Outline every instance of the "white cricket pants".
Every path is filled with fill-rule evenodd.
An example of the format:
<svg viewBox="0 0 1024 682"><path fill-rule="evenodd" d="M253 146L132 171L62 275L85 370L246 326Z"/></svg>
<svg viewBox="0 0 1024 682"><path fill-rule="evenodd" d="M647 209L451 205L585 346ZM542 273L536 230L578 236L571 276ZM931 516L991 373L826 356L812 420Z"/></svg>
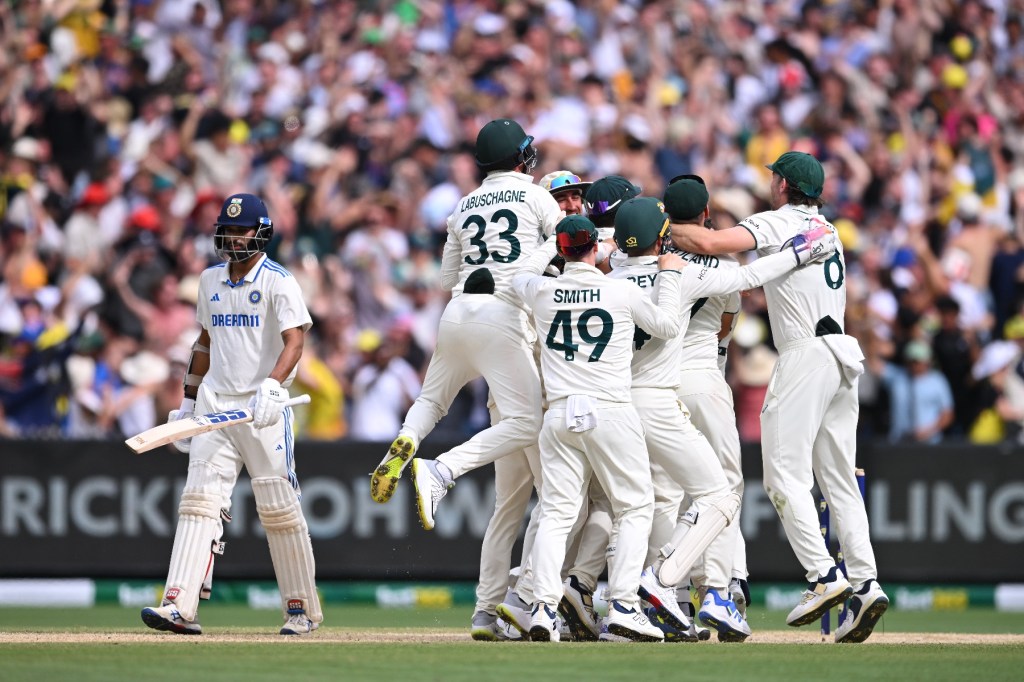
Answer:
<svg viewBox="0 0 1024 682"><path fill-rule="evenodd" d="M712 494L725 494L729 488L722 466L705 437L691 424L687 407L678 398L674 389L648 388L634 388L631 392L634 404L643 421L646 433L646 444L652 466L652 478L655 488L656 508L648 552L648 563L654 559L659 549L671 539L679 514L679 507L683 493L689 495L697 505L703 497ZM720 588L728 585L735 538L723 531L708 546L704 556L704 575L697 579L712 587Z"/></svg>
<svg viewBox="0 0 1024 682"><path fill-rule="evenodd" d="M681 383L676 393L689 410L692 423L706 438L721 463L730 489L742 499L744 491L741 451L732 391L720 369L716 368L684 369L681 373ZM744 579L748 577L745 542L741 530L741 507L733 521L723 532L734 536L734 548L731 565L731 577Z"/></svg>
<svg viewBox="0 0 1024 682"><path fill-rule="evenodd" d="M643 439L643 427L635 409L630 404L595 401L599 424L593 429L580 433L569 431L565 423L565 400L552 403L545 415L539 441L544 482L539 525L532 555L534 575L534 599L555 610L563 595L561 569L565 556L567 538L584 505L588 482L593 475L600 482L610 501L614 523L619 530L617 546L608 548L609 579L608 598L619 602L628 608L638 606L637 590L653 513L653 497L648 459Z"/></svg>
<svg viewBox="0 0 1024 682"><path fill-rule="evenodd" d="M840 364L821 338L811 338L794 343L782 349L769 384L761 416L764 487L779 515L790 543L810 582L827 573L835 564L825 546L820 530L817 505L811 494L815 478L828 504L845 558L848 578L853 585L878 577L875 559L869 536L867 513L855 477L856 432L859 410L857 382L845 380Z"/></svg>
<svg viewBox="0 0 1024 682"><path fill-rule="evenodd" d="M542 417L540 377L533 356L533 345L536 335L523 310L492 295L462 294L449 301L440 321L437 345L427 370L421 393L408 412L400 434L410 436L419 444L431 432L438 420L446 414L454 398L465 384L480 375L486 380L496 407L502 418L500 422L436 458L450 469L454 478L535 443Z"/></svg>

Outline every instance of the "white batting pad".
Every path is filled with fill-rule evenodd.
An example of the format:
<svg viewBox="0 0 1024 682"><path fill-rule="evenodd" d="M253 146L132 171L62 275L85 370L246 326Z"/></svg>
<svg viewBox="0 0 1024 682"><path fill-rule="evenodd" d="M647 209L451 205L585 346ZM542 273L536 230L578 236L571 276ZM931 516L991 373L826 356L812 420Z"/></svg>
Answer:
<svg viewBox="0 0 1024 682"><path fill-rule="evenodd" d="M220 484L218 470L205 461L192 461L189 466L186 482L179 504L179 514L164 597L168 601L175 604L183 619L195 621L200 594L208 573L212 571L214 553L223 553L220 537L222 533Z"/></svg>
<svg viewBox="0 0 1024 682"><path fill-rule="evenodd" d="M708 495L697 499L680 520L669 543L661 549L661 555L666 558L658 570L658 578L663 585L676 585L688 578L695 563L701 558L708 546L734 518L741 504L741 498L734 491L715 495Z"/></svg>
<svg viewBox="0 0 1024 682"><path fill-rule="evenodd" d="M315 584L315 564L308 529L295 490L288 481L279 477L258 477L252 479L252 486L258 514L265 530L282 601L285 618L301 610L315 623L322 622L323 616Z"/></svg>

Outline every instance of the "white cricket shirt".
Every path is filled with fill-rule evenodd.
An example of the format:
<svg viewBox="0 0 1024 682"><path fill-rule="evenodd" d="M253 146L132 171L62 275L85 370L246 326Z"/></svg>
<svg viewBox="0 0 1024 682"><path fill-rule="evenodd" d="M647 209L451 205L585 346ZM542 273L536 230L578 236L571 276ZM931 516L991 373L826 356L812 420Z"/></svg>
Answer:
<svg viewBox="0 0 1024 682"><path fill-rule="evenodd" d="M553 232L563 213L549 192L534 184L532 176L512 171L489 173L479 188L462 198L447 220L447 239L442 257L441 278L442 286L453 291L453 295L461 294L466 278L480 267L488 267L495 282L495 295L519 305L509 291L513 277Z"/></svg>
<svg viewBox="0 0 1024 682"><path fill-rule="evenodd" d="M210 335L210 367L202 383L220 394L239 395L255 392L261 382L270 375L284 346L282 331L300 327L305 333L313 323L304 302L299 285L287 270L264 254L256 264L238 284L231 283L228 276L228 263L222 263L206 269L200 277L196 319ZM296 373L294 368L282 386L289 387Z"/></svg>
<svg viewBox="0 0 1024 682"><path fill-rule="evenodd" d="M682 357L682 369L714 369L719 367L720 347L718 336L721 329L722 316L727 313L738 313L740 308L740 293L736 291L725 295L698 298L690 308L690 321L683 340ZM740 267L738 262L730 255L712 256L683 252L679 254L686 260L693 263L702 263L714 269L734 269Z"/></svg>
<svg viewBox="0 0 1024 682"><path fill-rule="evenodd" d="M678 335L680 330L679 295L679 272L669 272L662 275L657 306L632 283L609 278L589 264L569 262L561 276L554 278L521 274L514 278L513 285L523 302L531 309L541 351L541 369L547 401L551 402L573 395L584 395L610 402L630 402L631 366L635 326L640 325L653 336L670 337Z"/></svg>
<svg viewBox="0 0 1024 682"><path fill-rule="evenodd" d="M841 244L837 241L837 251L827 261L807 264L764 286L774 344L780 349L792 341L815 337L818 321L829 315L840 327L844 329L846 300L845 277L845 263ZM817 207L797 206L787 204L777 210L758 213L741 221L739 225L749 230L756 240L758 256L777 253L785 242L795 235L818 226L834 227L818 213Z"/></svg>

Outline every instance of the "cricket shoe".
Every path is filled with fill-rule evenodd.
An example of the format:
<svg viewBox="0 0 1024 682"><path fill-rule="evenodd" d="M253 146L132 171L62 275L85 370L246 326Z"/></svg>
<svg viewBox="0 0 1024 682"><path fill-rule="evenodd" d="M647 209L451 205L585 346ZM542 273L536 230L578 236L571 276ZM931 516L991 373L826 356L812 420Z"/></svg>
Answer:
<svg viewBox="0 0 1024 682"><path fill-rule="evenodd" d="M416 445L411 437L400 435L394 440L385 456L371 476L371 496L377 503L385 503L390 500L405 467L413 457L416 451Z"/></svg>
<svg viewBox="0 0 1024 682"><path fill-rule="evenodd" d="M603 642L615 642L628 643L632 641L631 639L610 632L607 623L607 619L602 620L600 635L599 633L598 641Z"/></svg>
<svg viewBox="0 0 1024 682"><path fill-rule="evenodd" d="M412 464L412 474L417 508L423 528L428 531L433 529L435 524L435 516L439 503L455 483L446 485L437 469L436 460L415 459Z"/></svg>
<svg viewBox="0 0 1024 682"><path fill-rule="evenodd" d="M676 628L666 621L658 612L654 607L648 607L644 612L651 624L661 630L663 634L665 642L694 642L699 641L697 637L689 631L683 631Z"/></svg>
<svg viewBox="0 0 1024 682"><path fill-rule="evenodd" d="M307 635L318 629L319 624L312 621L304 612L290 614L280 631L279 634L284 635Z"/></svg>
<svg viewBox="0 0 1024 682"><path fill-rule="evenodd" d="M497 637L498 641L516 641L514 642L524 641L522 633L504 619L500 617L496 620L497 630Z"/></svg>
<svg viewBox="0 0 1024 682"><path fill-rule="evenodd" d="M856 590L850 599L843 619L835 633L835 643L858 643L863 642L869 637L878 621L888 608L889 600L886 594L882 590L877 581L872 579L865 582Z"/></svg>
<svg viewBox="0 0 1024 682"><path fill-rule="evenodd" d="M141 612L141 617L144 623L151 628L162 631L169 631L177 634L192 635L202 635L202 627L198 621L188 621L181 617L177 607L173 604L165 604L158 607L146 607Z"/></svg>
<svg viewBox="0 0 1024 682"><path fill-rule="evenodd" d="M527 638L529 634L531 619L530 607L513 591L503 603L496 607L497 615L520 633L522 637Z"/></svg>
<svg viewBox="0 0 1024 682"><path fill-rule="evenodd" d="M684 613L691 622L691 626L687 632L687 637L692 638L683 641L706 641L710 640L711 634L710 630L700 625L697 619L695 607L693 603L687 597L687 600L678 602L679 609ZM686 594L689 595L689 590L685 590Z"/></svg>
<svg viewBox="0 0 1024 682"><path fill-rule="evenodd" d="M739 578L732 578L729 584L729 589L730 597L741 614L745 619L747 607L750 601L750 597L749 586L747 580Z"/></svg>
<svg viewBox="0 0 1024 682"><path fill-rule="evenodd" d="M787 624L794 627L798 627L812 623L820 619L823 614L834 606L846 600L853 592L853 588L837 566L833 566L825 576L821 576L817 581L808 583L808 589L803 592L800 602L790 613L787 618Z"/></svg>
<svg viewBox="0 0 1024 682"><path fill-rule="evenodd" d="M473 615L471 623L471 638L478 641L497 641L499 635L499 631L497 621L497 616L483 611L476 611Z"/></svg>
<svg viewBox="0 0 1024 682"><path fill-rule="evenodd" d="M709 589L698 613L698 617L701 622L709 627L713 628L719 633L719 641L726 642L737 642L745 640L752 633L749 625L732 600L728 596L722 597L717 589Z"/></svg>
<svg viewBox="0 0 1024 682"><path fill-rule="evenodd" d="M612 601L609 605L606 621L609 633L621 636L635 642L664 642L664 635L662 630L652 624L645 614L636 607L627 607L616 601Z"/></svg>
<svg viewBox="0 0 1024 682"><path fill-rule="evenodd" d="M558 610L575 641L597 641L600 634L600 628L593 604L593 597L592 593L581 587L576 576L570 575L563 585L563 596L559 604Z"/></svg>
<svg viewBox="0 0 1024 682"><path fill-rule="evenodd" d="M680 631L688 631L692 623L679 608L674 588L664 586L657 577L653 567L647 567L641 575L638 591L639 596L655 608L664 620Z"/></svg>
<svg viewBox="0 0 1024 682"><path fill-rule="evenodd" d="M545 604L538 602L534 606L530 623L529 635L531 640L535 642L545 641L560 642L559 622L555 612Z"/></svg>

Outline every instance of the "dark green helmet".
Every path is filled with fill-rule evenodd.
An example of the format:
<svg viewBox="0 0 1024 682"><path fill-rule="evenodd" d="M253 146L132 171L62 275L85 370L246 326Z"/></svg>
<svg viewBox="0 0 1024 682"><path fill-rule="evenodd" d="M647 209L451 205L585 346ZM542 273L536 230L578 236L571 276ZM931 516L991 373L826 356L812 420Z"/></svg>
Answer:
<svg viewBox="0 0 1024 682"><path fill-rule="evenodd" d="M619 206L614 218L614 239L620 250L646 249L660 240L667 234L669 227L669 218L664 209L664 203L653 197L636 197L626 201Z"/></svg>
<svg viewBox="0 0 1024 682"><path fill-rule="evenodd" d="M475 155L478 166L486 171L501 170L510 170L521 164L526 164L529 173L537 164L537 150L532 146L533 136L528 136L516 121L509 119L497 119L489 122L480 131L477 137Z"/></svg>

